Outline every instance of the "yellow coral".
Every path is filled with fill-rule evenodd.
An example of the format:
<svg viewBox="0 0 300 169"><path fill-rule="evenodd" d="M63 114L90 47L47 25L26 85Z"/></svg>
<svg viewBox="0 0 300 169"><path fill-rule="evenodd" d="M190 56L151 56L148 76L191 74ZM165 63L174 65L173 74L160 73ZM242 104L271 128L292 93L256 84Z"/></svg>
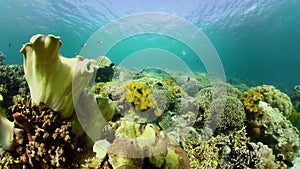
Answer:
<svg viewBox="0 0 300 169"><path fill-rule="evenodd" d="M245 93L241 100L242 100L243 103L247 111L248 110L250 112L255 113L259 113L259 111L260 111L258 106L259 100L260 102L263 98L263 97L259 92L252 90L250 90L246 93Z"/></svg>
<svg viewBox="0 0 300 169"><path fill-rule="evenodd" d="M177 84L174 79L167 77L168 78L163 78L165 79L161 80L169 86L177 86Z"/></svg>
<svg viewBox="0 0 300 169"><path fill-rule="evenodd" d="M125 98L133 105L136 110L141 111L145 111L152 107L152 104L151 99L152 101L151 95L151 91L147 86L146 82L140 81L132 81L128 84L125 84L123 87L124 92L125 90Z"/></svg>
<svg viewBox="0 0 300 169"><path fill-rule="evenodd" d="M187 97L187 94L183 91L181 87L179 86L178 85L174 79L167 77L168 78L164 78L162 81L168 85L168 91L172 96L176 98L183 97Z"/></svg>

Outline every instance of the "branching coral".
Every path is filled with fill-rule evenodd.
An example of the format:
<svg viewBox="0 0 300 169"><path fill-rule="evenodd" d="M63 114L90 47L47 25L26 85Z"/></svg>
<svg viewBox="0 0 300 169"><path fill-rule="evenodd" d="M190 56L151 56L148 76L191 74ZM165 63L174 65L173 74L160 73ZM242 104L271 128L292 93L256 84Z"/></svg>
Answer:
<svg viewBox="0 0 300 169"><path fill-rule="evenodd" d="M226 133L239 130L243 128L244 127L244 123L246 119L246 116L243 105L239 99L232 97L229 96L225 98L227 99L217 99L212 102L210 106L210 109L211 113L209 117L208 121L210 121L214 119L218 119L217 124L216 132L221 133ZM224 109L219 108L220 102L225 102L225 104Z"/></svg>
<svg viewBox="0 0 300 169"><path fill-rule="evenodd" d="M17 164L22 168L26 167L37 168L72 168L77 164L76 159L82 150L75 139L75 136L72 132L71 120L65 119L61 114L50 109L45 104L35 105L31 105L28 101L25 105L21 103L12 107L12 111L14 120L14 124L16 127L24 130L23 136L24 136L23 142L12 149L11 154L12 158L15 159L10 162L7 161L0 164L1 166L12 167Z"/></svg>
<svg viewBox="0 0 300 169"><path fill-rule="evenodd" d="M195 142L194 139L189 139L192 138L188 135L181 140L183 146L185 150L189 155L191 162L191 167L194 168L263 168L264 165L260 156L255 149L250 147L250 143L248 138L246 137L246 133L244 129L240 129L242 130L231 132L230 134L226 135L221 134L215 137L212 137L207 140L200 140Z"/></svg>
<svg viewBox="0 0 300 169"><path fill-rule="evenodd" d="M97 68L96 61L84 59L80 56L73 58L65 58L60 54L59 49L62 44L59 38L52 35L45 36L40 34L38 34L31 37L30 42L22 46L20 51L24 56L24 63L25 77L28 83L30 90L30 94L34 103L38 104L42 102L46 104L55 111L59 111L66 117L70 117L74 110L74 105L73 101L76 102L83 88L87 86L93 74ZM72 83L74 79L77 83Z"/></svg>
<svg viewBox="0 0 300 169"><path fill-rule="evenodd" d="M0 66L4 65L5 55L3 54L4 53L0 51Z"/></svg>

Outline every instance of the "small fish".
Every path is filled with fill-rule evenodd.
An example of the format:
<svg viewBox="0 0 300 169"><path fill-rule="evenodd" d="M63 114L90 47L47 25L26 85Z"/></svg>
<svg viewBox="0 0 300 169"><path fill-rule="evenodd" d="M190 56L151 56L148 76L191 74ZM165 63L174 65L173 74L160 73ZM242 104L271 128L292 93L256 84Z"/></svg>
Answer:
<svg viewBox="0 0 300 169"><path fill-rule="evenodd" d="M84 43L83 42L82 47L84 47L88 44Z"/></svg>
<svg viewBox="0 0 300 169"><path fill-rule="evenodd" d="M100 40L99 39L98 44L102 44L103 42L104 41Z"/></svg>
<svg viewBox="0 0 300 169"><path fill-rule="evenodd" d="M190 81L190 77L188 77L186 82L189 82Z"/></svg>
<svg viewBox="0 0 300 169"><path fill-rule="evenodd" d="M10 44L9 42L8 47L11 47L11 43Z"/></svg>

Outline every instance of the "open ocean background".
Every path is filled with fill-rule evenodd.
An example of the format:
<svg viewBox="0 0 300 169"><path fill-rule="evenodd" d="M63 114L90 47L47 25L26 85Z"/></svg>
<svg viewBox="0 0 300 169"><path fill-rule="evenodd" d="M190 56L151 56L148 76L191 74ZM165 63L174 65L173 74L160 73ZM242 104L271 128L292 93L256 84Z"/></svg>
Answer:
<svg viewBox="0 0 300 169"><path fill-rule="evenodd" d="M6 56L5 64L22 64L23 60L19 50L24 43L28 42L31 36L37 33L59 35L63 43L61 50L62 56L73 57L80 53L81 48L96 31L110 22L131 14L147 12L158 12L170 14L185 19L199 28L209 39L218 53L221 60L227 77L235 77L258 84L272 84L284 91L290 91L296 84L300 84L300 1L254 0L163 0L65 0L32 0L28 1L18 0L0 0L0 23L0 49ZM168 50L179 57L193 58L194 54L181 44L169 38L163 38L156 35L146 35L127 39L121 42L106 55L120 57L119 61L112 61L117 64L123 59L137 51L149 48L164 49ZM189 67L199 67L199 71L202 71L202 63L190 61ZM136 60L137 64L144 60ZM164 54L158 50L157 54ZM110 39L100 39L106 41Z"/></svg>

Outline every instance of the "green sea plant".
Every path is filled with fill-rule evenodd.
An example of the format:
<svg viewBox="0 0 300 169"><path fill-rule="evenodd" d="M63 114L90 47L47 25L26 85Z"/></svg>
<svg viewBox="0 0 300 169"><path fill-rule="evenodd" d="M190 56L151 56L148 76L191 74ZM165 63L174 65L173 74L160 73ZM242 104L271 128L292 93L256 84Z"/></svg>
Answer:
<svg viewBox="0 0 300 169"><path fill-rule="evenodd" d="M93 74L98 67L95 60L84 59L81 55L74 58L67 58L62 56L59 51L62 44L59 37L51 35L46 36L44 35L38 34L31 37L30 42L23 45L20 51L24 56L24 65L25 77L28 83L31 97L33 102L38 104L42 102L46 104L54 110L62 113L64 117L69 117L73 114L74 108L73 100L76 102L84 87L87 86ZM76 83L71 84L75 78Z"/></svg>

